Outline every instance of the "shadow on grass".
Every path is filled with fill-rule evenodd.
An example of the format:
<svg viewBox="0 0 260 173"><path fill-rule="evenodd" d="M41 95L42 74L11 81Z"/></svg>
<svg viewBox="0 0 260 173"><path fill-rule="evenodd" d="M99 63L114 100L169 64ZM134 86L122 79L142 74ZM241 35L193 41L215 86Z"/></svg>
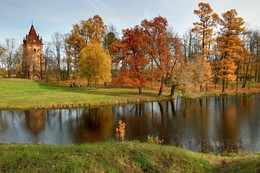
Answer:
<svg viewBox="0 0 260 173"><path fill-rule="evenodd" d="M55 90L61 92L81 93L83 94L102 95L113 96L122 97L129 96L146 97L151 97L156 98L157 96L157 91L153 90L144 89L144 90L143 94L139 94L137 88L125 88L105 87L98 88L90 87L73 87L61 85L54 84L42 82L43 81L33 81L36 83L43 89L50 90Z"/></svg>

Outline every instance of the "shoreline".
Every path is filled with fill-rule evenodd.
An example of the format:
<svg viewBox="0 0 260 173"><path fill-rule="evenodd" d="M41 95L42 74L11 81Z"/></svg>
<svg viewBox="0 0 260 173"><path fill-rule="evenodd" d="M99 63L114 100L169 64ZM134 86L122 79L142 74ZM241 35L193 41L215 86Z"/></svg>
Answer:
<svg viewBox="0 0 260 173"><path fill-rule="evenodd" d="M43 81L35 81L20 79L0 79L0 95L2 96L0 102L0 110L17 110L40 109L46 110L53 109L62 109L85 108L89 108L103 106L113 106L129 104L136 104L146 102L154 102L166 100L172 100L180 97L180 92L182 98L193 99L208 97L237 96L255 94L260 94L260 84L256 83L250 90L246 89L242 89L237 92L229 90L223 93L221 91L211 88L207 91L199 92L194 92L184 93L176 88L174 97L169 96L169 88L164 91L162 96L157 97L157 90L143 89L143 94L138 94L137 88L101 88L97 89L93 88L71 88L67 86L42 82Z"/></svg>
<svg viewBox="0 0 260 173"><path fill-rule="evenodd" d="M104 103L97 104L85 103L75 103L67 104L47 105L40 105L36 107L17 107L13 106L4 107L0 107L0 111L11 110L32 110L37 109L44 110L63 109L67 109L86 108L94 108L106 106L118 106L130 104L136 104L148 102L149 102L170 101L176 99L178 99L178 97L172 97L168 96L163 96L161 97L149 99L135 99L118 102ZM180 98L191 99L197 99L211 97L234 96L255 95L260 94L260 92L241 92L237 93L233 92L223 93L211 93L213 92L207 93L208 92L200 94L200 93L190 96L184 96Z"/></svg>

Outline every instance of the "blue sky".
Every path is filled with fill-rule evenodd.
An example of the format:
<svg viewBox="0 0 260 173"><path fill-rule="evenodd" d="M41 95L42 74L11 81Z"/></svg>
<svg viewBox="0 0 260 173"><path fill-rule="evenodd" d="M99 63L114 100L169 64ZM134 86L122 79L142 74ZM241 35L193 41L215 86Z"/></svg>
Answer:
<svg viewBox="0 0 260 173"><path fill-rule="evenodd" d="M141 23L142 19L152 19L157 16L160 15L167 18L169 25L173 27L180 35L185 32L188 28L192 27L192 23L197 21L197 17L193 14L193 10L198 8L199 0L0 0L0 43L4 43L6 38L15 38L19 44L21 43L23 38L29 31L32 20L37 32L42 36L44 41L50 41L54 32L68 33L72 29L72 25L82 20L86 20L91 17L97 14L101 16L106 24L113 24L119 33L123 29L130 28ZM260 14L260 0L208 0L202 2L208 2L216 13L220 14L231 9L236 9L239 16L243 17L247 24L252 28L260 29L260 22L259 18Z"/></svg>

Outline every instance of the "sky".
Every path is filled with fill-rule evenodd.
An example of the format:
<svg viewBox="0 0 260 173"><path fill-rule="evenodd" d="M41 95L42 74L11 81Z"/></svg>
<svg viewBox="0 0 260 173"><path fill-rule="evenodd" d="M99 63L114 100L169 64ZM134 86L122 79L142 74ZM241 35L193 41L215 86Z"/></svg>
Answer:
<svg viewBox="0 0 260 173"><path fill-rule="evenodd" d="M201 0L0 0L0 44L4 44L6 38L12 38L16 39L17 43L21 43L26 34L28 34L32 21L38 35L42 36L44 41L51 41L52 36L56 31L64 34L69 33L72 28L72 25L77 23L81 20L86 20L97 14L101 16L105 24L110 24L114 25L119 33L121 33L122 29L130 28L140 24L142 20L146 19L150 20L159 15L167 19L170 26L180 35L193 26L193 22L198 21L198 17L193 14L193 10L198 9L198 4ZM243 18L247 26L254 29L260 29L260 22L259 18L260 14L260 0L205 0L204 2L209 3L214 11L220 15L225 12L231 9L236 9L239 16Z"/></svg>

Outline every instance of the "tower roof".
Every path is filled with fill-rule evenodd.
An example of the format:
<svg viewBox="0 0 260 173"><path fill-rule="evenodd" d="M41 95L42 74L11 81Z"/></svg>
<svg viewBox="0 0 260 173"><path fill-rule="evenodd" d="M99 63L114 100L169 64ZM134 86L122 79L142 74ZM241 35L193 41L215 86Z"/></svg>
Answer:
<svg viewBox="0 0 260 173"><path fill-rule="evenodd" d="M39 35L37 35L36 31L32 23L28 36L27 34L25 39L24 37L23 43L24 41L24 44L43 44L42 42L42 38L39 37Z"/></svg>

